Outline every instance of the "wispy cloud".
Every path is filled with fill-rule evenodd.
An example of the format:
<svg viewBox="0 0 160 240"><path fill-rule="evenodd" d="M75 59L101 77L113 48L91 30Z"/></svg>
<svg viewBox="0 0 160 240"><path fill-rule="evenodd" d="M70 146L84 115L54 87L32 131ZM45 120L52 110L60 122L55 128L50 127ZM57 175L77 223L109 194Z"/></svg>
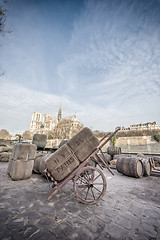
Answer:
<svg viewBox="0 0 160 240"><path fill-rule="evenodd" d="M72 88L68 88L68 94L76 98L78 102L88 103L93 108L100 105L105 113L105 109L111 107L115 110L112 116L114 117L120 105L126 111L125 117L129 119L130 115L133 120L133 115L143 113L145 117L140 116L138 120L153 119L150 114L160 121L160 112L157 114L158 104L157 100L160 100L160 39L160 18L158 12L160 9L160 2L155 7L154 2L124 1L86 1L86 8L79 19L74 23L74 30L70 44L70 54L66 60L59 67L60 77L63 82L65 78L66 85L72 85ZM147 106L147 108L144 107L144 102Z"/></svg>

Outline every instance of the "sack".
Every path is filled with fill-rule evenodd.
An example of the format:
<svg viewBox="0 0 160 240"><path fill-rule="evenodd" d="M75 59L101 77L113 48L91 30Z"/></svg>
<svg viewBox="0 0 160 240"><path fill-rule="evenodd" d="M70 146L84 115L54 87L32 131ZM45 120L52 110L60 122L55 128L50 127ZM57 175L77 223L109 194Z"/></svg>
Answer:
<svg viewBox="0 0 160 240"><path fill-rule="evenodd" d="M60 181L62 180L70 174L79 164L79 162L75 155L74 155L66 144L65 144L54 153L50 155L51 156L47 158L46 163L46 167L47 169L55 179L55 180Z"/></svg>
<svg viewBox="0 0 160 240"><path fill-rule="evenodd" d="M97 137L93 135L92 131L89 128L85 127L78 133L67 142L67 144L71 149L79 160L81 162L82 162L97 148L100 143Z"/></svg>

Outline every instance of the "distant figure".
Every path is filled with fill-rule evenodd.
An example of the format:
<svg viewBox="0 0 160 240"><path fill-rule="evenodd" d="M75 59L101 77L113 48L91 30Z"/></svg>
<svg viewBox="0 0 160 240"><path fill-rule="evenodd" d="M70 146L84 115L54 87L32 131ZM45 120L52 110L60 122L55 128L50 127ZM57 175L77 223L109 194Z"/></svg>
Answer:
<svg viewBox="0 0 160 240"><path fill-rule="evenodd" d="M18 138L20 144L22 138L23 138L20 134L16 134L17 137L18 135L19 140Z"/></svg>

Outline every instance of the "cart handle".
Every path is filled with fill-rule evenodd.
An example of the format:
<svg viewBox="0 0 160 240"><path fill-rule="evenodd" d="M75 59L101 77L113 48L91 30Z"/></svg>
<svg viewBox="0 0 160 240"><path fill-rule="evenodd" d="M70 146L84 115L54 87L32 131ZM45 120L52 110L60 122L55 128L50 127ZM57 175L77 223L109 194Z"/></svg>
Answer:
<svg viewBox="0 0 160 240"><path fill-rule="evenodd" d="M117 127L113 133L100 145L99 145L98 149L100 149L113 137L120 129L120 127ZM101 142L110 134L108 134L104 136L100 141Z"/></svg>

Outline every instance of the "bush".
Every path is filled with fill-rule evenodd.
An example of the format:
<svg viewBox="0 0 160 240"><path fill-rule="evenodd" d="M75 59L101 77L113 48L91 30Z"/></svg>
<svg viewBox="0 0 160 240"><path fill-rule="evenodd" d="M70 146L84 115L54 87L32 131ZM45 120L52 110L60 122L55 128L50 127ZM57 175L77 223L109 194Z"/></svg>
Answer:
<svg viewBox="0 0 160 240"><path fill-rule="evenodd" d="M157 134L153 136L156 141L159 142L160 142L160 134Z"/></svg>
<svg viewBox="0 0 160 240"><path fill-rule="evenodd" d="M119 138L115 136L114 135L111 139L112 146L115 146L116 142L116 140Z"/></svg>
<svg viewBox="0 0 160 240"><path fill-rule="evenodd" d="M54 136L49 135L48 138L49 140L54 138L52 137Z"/></svg>

